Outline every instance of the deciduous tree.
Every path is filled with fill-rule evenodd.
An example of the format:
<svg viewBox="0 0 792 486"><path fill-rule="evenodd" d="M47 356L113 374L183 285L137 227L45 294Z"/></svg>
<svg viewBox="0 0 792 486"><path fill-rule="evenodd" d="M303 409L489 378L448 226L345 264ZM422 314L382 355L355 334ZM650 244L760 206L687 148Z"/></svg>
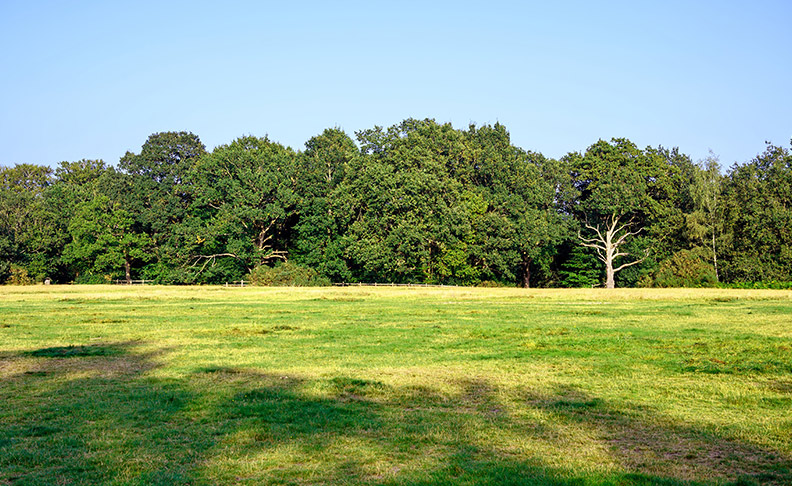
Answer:
<svg viewBox="0 0 792 486"><path fill-rule="evenodd" d="M668 194L675 169L656 153L642 151L627 139L614 139L609 143L601 140L588 148L585 154L574 153L566 156L574 184L580 195L573 206L586 232L579 233L580 244L594 249L605 266L606 288L615 288L615 275L623 269L642 263L650 249L646 245L640 253L624 250L638 235L645 234L652 220L665 213L671 199Z"/></svg>
<svg viewBox="0 0 792 486"><path fill-rule="evenodd" d="M294 230L293 248L291 254L295 262L305 265L336 281L348 281L351 275L343 255L344 217L339 211L337 188L347 175L349 164L359 157L360 153L353 140L339 128L325 130L322 134L313 137L305 144L306 150L297 157L296 179L296 205L297 219Z"/></svg>
<svg viewBox="0 0 792 486"><path fill-rule="evenodd" d="M147 235L134 231L134 220L128 211L105 195L99 194L91 200L79 204L68 228L72 240L66 245L63 256L65 261L74 265L78 269L83 280L96 280L101 281L106 277L122 275L127 282L131 282L133 261L137 260L145 262L151 258L152 241Z"/></svg>
<svg viewBox="0 0 792 486"><path fill-rule="evenodd" d="M181 241L178 234L174 233L186 216L194 193L190 188L189 176L194 170L197 160L206 153L205 147L197 135L189 132L162 132L150 135L143 145L139 154L128 152L120 159L119 170L127 176L116 180L116 192L111 198L121 202L135 222L135 230L147 234L153 243L151 265L144 272L147 278L167 282L173 280L172 270L181 266Z"/></svg>
<svg viewBox="0 0 792 486"><path fill-rule="evenodd" d="M189 252L190 266L200 273L216 265L219 260L229 260L223 273L209 278L220 279L240 278L258 266L287 258L291 220L295 216L296 154L290 149L264 138L246 136L219 147L200 159L189 179L193 201L190 218L185 219L183 236L192 236L191 241L184 241L184 247Z"/></svg>
<svg viewBox="0 0 792 486"><path fill-rule="evenodd" d="M748 163L731 167L724 182L723 196L724 220L727 234L731 235L731 240L724 248L724 264L721 268L730 281L792 280L792 155L787 148L768 144L764 152Z"/></svg>
<svg viewBox="0 0 792 486"><path fill-rule="evenodd" d="M722 238L723 231L721 202L722 180L721 170L719 160L714 154L710 153L710 156L699 163L693 175L693 179L690 190L694 206L694 210L687 215L687 225L692 236L709 249L714 269L716 280L720 279L718 269L718 253L720 249L718 243Z"/></svg>

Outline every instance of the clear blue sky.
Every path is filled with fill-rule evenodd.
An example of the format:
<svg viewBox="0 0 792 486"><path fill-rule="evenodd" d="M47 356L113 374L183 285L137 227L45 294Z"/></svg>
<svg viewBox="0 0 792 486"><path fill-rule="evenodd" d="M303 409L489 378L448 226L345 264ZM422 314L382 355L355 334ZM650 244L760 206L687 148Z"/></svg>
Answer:
<svg viewBox="0 0 792 486"><path fill-rule="evenodd" d="M766 1L483 2L447 1L352 2L212 1L58 2L1 0L0 9L0 165L27 163L54 165L63 160L99 158L114 164L128 149L137 153L149 134L161 131L193 131L210 149L246 134L268 137L297 149L325 128L337 126L350 133L377 125L389 126L409 117L432 118L464 129L470 124L504 123L516 145L554 157L585 148L601 138L628 137L640 146L676 146L697 160L714 150L724 166L749 160L764 149L764 140L788 147L792 136L792 1Z"/></svg>

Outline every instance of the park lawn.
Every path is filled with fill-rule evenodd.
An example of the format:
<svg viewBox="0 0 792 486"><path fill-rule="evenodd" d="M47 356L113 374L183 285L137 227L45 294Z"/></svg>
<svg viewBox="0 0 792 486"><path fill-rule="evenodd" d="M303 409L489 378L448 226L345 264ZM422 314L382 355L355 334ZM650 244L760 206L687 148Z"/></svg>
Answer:
<svg viewBox="0 0 792 486"><path fill-rule="evenodd" d="M725 290L538 290L458 288L286 288L38 286L0 288L0 484L292 484L475 485L496 484L577 485L792 484L792 291Z"/></svg>

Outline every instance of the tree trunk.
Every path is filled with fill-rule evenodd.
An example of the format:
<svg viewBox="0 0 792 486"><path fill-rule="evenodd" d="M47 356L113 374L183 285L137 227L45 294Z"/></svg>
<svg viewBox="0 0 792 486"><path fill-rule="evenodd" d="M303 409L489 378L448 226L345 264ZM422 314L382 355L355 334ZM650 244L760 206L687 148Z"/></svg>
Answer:
<svg viewBox="0 0 792 486"><path fill-rule="evenodd" d="M530 279L531 275L530 270L530 262L523 262L523 272L522 287L525 288L530 288Z"/></svg>
<svg viewBox="0 0 792 486"><path fill-rule="evenodd" d="M125 259L124 262L125 272L126 282L127 284L131 284L131 266L128 259Z"/></svg>
<svg viewBox="0 0 792 486"><path fill-rule="evenodd" d="M717 260L716 248L715 231L713 227L712 241L713 261L716 278L716 282L719 282L719 276Z"/></svg>
<svg viewBox="0 0 792 486"><path fill-rule="evenodd" d="M606 269L606 288L611 289L615 288L615 272L613 268L613 263L612 258L608 258L605 263Z"/></svg>

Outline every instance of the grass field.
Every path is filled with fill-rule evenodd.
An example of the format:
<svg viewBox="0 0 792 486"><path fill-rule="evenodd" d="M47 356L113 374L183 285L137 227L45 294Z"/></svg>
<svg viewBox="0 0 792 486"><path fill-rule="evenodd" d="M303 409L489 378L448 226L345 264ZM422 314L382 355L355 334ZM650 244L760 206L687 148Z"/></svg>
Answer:
<svg viewBox="0 0 792 486"><path fill-rule="evenodd" d="M502 484L575 485L792 484L792 292L712 290L571 290L363 288L277 289L273 288L40 286L0 288L0 484L287 484L476 485Z"/></svg>

